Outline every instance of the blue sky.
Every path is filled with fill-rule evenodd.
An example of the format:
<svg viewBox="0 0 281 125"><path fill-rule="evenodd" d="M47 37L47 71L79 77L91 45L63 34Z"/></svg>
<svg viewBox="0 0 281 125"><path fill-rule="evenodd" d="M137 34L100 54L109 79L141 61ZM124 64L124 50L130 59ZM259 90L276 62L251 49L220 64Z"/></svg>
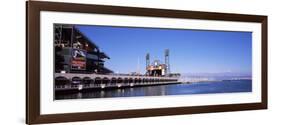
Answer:
<svg viewBox="0 0 281 125"><path fill-rule="evenodd" d="M237 73L252 73L252 32L237 32L215 31L191 30L165 29L140 28L126 27L95 26L78 25L78 29L86 35L93 42L98 45L100 49L108 55L111 59L106 61L105 66L111 69L115 72L122 73L136 72L139 68L143 74L145 71L145 57L146 53L150 53L151 62L156 59L164 62L164 49L170 49L170 58L171 72L184 73L222 73L226 72Z"/></svg>

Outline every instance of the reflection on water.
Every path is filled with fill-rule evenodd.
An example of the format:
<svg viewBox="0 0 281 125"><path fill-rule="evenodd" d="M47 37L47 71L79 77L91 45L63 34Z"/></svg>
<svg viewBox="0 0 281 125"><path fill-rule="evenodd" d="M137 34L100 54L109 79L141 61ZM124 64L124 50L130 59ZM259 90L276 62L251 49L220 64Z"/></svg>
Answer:
<svg viewBox="0 0 281 125"><path fill-rule="evenodd" d="M98 90L94 90L86 92L68 93L56 93L55 99L73 99L94 98L98 98L119 97L125 97L146 96L155 96L174 95L195 94L221 93L245 92L251 92L252 90L252 81L250 80L236 80L232 81L228 81L210 82L200 82L189 84L172 84L168 85L150 86L141 87L125 88L118 89Z"/></svg>

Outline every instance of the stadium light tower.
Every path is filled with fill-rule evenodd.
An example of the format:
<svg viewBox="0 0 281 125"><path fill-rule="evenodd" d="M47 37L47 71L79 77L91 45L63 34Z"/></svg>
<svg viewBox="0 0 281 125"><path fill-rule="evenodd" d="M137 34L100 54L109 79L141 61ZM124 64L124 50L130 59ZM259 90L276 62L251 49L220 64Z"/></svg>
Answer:
<svg viewBox="0 0 281 125"><path fill-rule="evenodd" d="M148 52L146 55L146 69L150 64L150 56Z"/></svg>
<svg viewBox="0 0 281 125"><path fill-rule="evenodd" d="M166 67L165 74L167 77L170 73L170 69L169 56L169 49L165 49L165 63Z"/></svg>

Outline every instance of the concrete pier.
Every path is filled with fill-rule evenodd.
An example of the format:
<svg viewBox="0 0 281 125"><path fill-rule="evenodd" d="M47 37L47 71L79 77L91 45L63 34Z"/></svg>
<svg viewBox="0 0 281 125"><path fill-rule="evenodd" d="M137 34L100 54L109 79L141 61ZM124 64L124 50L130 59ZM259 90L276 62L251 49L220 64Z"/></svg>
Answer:
<svg viewBox="0 0 281 125"><path fill-rule="evenodd" d="M55 73L55 91L66 91L70 90L75 91L79 91L93 89L111 89L129 87L150 86L156 85L171 84L179 84L178 77L162 77L144 76L140 76L120 75L111 74L113 75L90 74L86 74L68 73Z"/></svg>

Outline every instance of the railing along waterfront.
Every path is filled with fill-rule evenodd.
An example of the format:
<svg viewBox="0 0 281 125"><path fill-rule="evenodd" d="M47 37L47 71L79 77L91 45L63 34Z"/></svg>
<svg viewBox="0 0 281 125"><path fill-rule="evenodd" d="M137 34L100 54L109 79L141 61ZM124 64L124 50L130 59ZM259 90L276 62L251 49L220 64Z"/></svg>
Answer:
<svg viewBox="0 0 281 125"><path fill-rule="evenodd" d="M55 73L55 90L57 91L70 90L74 90L95 89L99 89L114 88L142 86L156 85L180 83L177 77L165 77L145 76L141 76L121 75L115 75L109 74L111 75L91 74L86 74L66 73Z"/></svg>

